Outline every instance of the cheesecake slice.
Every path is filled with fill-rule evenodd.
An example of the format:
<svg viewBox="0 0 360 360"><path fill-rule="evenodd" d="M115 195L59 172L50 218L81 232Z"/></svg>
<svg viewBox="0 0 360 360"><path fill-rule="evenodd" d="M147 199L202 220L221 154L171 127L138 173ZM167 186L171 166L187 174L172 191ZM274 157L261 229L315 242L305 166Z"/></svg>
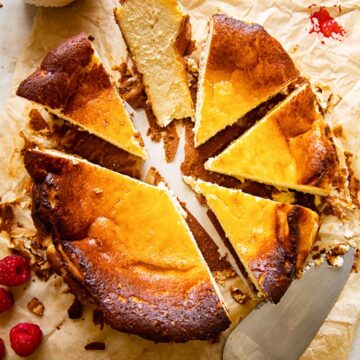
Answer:
<svg viewBox="0 0 360 360"><path fill-rule="evenodd" d="M183 342L195 339L202 340L211 338L227 328L230 322L221 295L186 223L184 210L165 186L153 186L71 156L52 150L28 150L25 154L25 165L34 183L32 195L34 222L42 224L51 230L54 246L50 247L48 255L51 260L60 257L63 268L58 270L65 278L70 278L86 290L92 300L103 313L105 321L115 329L135 334L154 341L171 342Z"/></svg>
<svg viewBox="0 0 360 360"><path fill-rule="evenodd" d="M147 158L140 133L136 131L129 115L118 93L94 48L85 33L81 33L61 43L56 49L47 54L38 69L21 83L17 90L17 95L42 105L52 113L61 118L68 121L114 145L126 151L143 159Z"/></svg>
<svg viewBox="0 0 360 360"><path fill-rule="evenodd" d="M120 8L115 10L115 17L138 71L142 76L147 96L158 124L162 127L167 126L172 120L193 117L194 113L193 104L188 84L185 64L182 56L190 41L191 33L189 16L184 14L182 7L176 0L122 0Z"/></svg>
<svg viewBox="0 0 360 360"><path fill-rule="evenodd" d="M241 191L218 186L218 185L191 178L184 179L198 193L204 196L209 207L213 211L251 280L261 296L274 303L278 303L291 283L295 274L301 270L314 242L317 233L319 220L318 215L309 209L299 206L276 202L247 194Z"/></svg>
<svg viewBox="0 0 360 360"><path fill-rule="evenodd" d="M288 188L302 192L320 195L327 195L330 191L332 179L336 170L337 165L335 150L332 142L327 135L327 126L322 116L318 111L316 98L309 84L305 83L292 93L281 103L274 108L262 119L236 140L230 146L217 156L208 160L205 164L205 169L242 179L248 179L280 188Z"/></svg>
<svg viewBox="0 0 360 360"><path fill-rule="evenodd" d="M195 137L195 147L202 144L226 127L233 124L251 110L280 92L298 78L299 74L293 62L280 43L266 32L264 28L257 24L244 22L218 13L211 18L208 37L202 52L200 63L200 72L197 96L194 133Z"/></svg>

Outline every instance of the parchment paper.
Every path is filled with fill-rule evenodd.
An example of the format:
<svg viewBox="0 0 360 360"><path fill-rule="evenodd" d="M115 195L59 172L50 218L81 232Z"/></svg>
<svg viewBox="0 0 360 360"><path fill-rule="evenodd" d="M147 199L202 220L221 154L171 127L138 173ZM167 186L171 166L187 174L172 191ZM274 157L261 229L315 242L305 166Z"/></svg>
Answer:
<svg viewBox="0 0 360 360"><path fill-rule="evenodd" d="M337 147L353 153L353 169L360 178L360 163L357 155L359 150L360 128L357 124L360 112L360 76L359 55L360 25L358 21L360 13L360 1L342 1L340 14L333 8L334 2L323 0L322 5L330 7L332 13L348 32L348 36L341 42L331 39L322 40L317 34L309 34L310 23L309 18L311 1L264 0L260 2L245 0L210 1L184 0L185 9L191 13L194 37L200 41L205 34L208 17L219 8L235 17L260 23L279 40L290 54L303 75L309 77L313 84L324 83L329 85L337 98L341 100L326 117L330 125L342 124L344 136L336 139ZM18 83L35 69L45 54L62 40L83 30L95 37L94 43L108 71L116 78L119 74L111 70L112 66L118 65L128 57L118 28L113 20L112 11L117 2L110 0L79 0L68 7L60 9L39 9L35 20L33 32L18 62L14 73L12 94L0 119L0 190L1 202L22 201L17 207L17 216L21 228L32 228L26 204L25 188L28 180L19 156L19 150L23 145L23 141L18 132L25 127L31 106L28 102L13 95ZM0 318L0 336L7 341L8 330L17 322L26 320L38 323L44 331L45 340L33 359L94 359L100 357L106 359L219 359L224 335L217 344L196 341L185 344L155 344L137 337L116 332L107 327L102 331L93 324L91 308L86 310L82 319L69 320L66 312L74 297L54 287L54 277L45 283L35 278L25 291L21 288L16 291L17 305L10 313ZM360 319L360 282L358 274L353 274L334 309L309 348L304 355L303 359L347 359L356 325ZM148 127L143 111L136 111L134 119L136 127L142 132L150 157L147 168L153 165L164 175L170 186L215 240L220 244L220 239L204 211L180 179L179 167L183 154L183 137L174 163L165 164L162 144L153 144L145 134ZM327 241L343 241L345 235L350 239L357 240L358 215L355 209L348 222L342 223L333 218L325 218L320 235ZM41 319L27 311L26 304L34 295L45 304L45 314ZM85 351L83 346L92 341L105 341L107 350L103 352ZM244 316L252 307L240 308L225 295L235 317ZM0 258L6 253L8 241L6 234L2 233L0 239ZM10 358L17 358L9 349Z"/></svg>

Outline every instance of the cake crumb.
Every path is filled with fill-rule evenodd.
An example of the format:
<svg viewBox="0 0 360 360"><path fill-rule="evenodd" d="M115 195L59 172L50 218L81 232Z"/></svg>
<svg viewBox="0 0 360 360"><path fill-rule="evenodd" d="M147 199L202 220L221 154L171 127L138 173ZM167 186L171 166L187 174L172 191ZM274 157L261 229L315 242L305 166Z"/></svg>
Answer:
<svg viewBox="0 0 360 360"><path fill-rule="evenodd" d="M33 297L27 304L27 308L34 314L38 316L42 316L44 312L44 305L35 297Z"/></svg>
<svg viewBox="0 0 360 360"><path fill-rule="evenodd" d="M295 45L291 48L291 52L294 53L296 53L298 50L300 46L297 44Z"/></svg>
<svg viewBox="0 0 360 360"><path fill-rule="evenodd" d="M176 154L180 139L177 132L176 127L176 125L173 121L172 123L168 125L167 130L163 136L165 154L165 158L166 162L172 162L174 159Z"/></svg>
<svg viewBox="0 0 360 360"><path fill-rule="evenodd" d="M355 253L353 267L352 265L352 269L351 271L355 273L358 273L359 272L360 260L360 248L357 248Z"/></svg>
<svg viewBox="0 0 360 360"><path fill-rule="evenodd" d="M106 347L104 342L91 342L84 346L85 350L105 350Z"/></svg>
<svg viewBox="0 0 360 360"><path fill-rule="evenodd" d="M83 306L81 302L75 297L72 304L69 308L68 311L68 315L70 319L77 319L81 318L83 311Z"/></svg>
<svg viewBox="0 0 360 360"><path fill-rule="evenodd" d="M62 283L62 278L60 277L56 277L53 282L53 285L55 289L59 289L61 287Z"/></svg>
<svg viewBox="0 0 360 360"><path fill-rule="evenodd" d="M358 196L359 195L360 187L360 183L359 179L356 178L354 172L352 168L352 162L353 154L349 152L345 151L344 153L345 157L345 160L348 171L348 178L347 178L349 186L350 195L353 203L356 207L360 208L360 204Z"/></svg>
<svg viewBox="0 0 360 360"><path fill-rule="evenodd" d="M336 124L338 125L334 126L333 131L334 136L338 138L343 137L343 128L341 124Z"/></svg>
<svg viewBox="0 0 360 360"><path fill-rule="evenodd" d="M115 66L111 69L120 73L120 79L118 84L118 88L119 92L122 97L132 108L137 109L145 107L147 98L143 84L141 74L137 70L134 65L131 70L127 63L123 61L119 66Z"/></svg>
<svg viewBox="0 0 360 360"><path fill-rule="evenodd" d="M93 321L94 325L100 325L100 329L101 331L104 327L105 321L103 316L103 312L102 311L98 309L94 309L93 312Z"/></svg>
<svg viewBox="0 0 360 360"><path fill-rule="evenodd" d="M224 286L226 281L227 280L231 278L238 276L233 268L229 268L227 269L220 270L216 271L213 271L212 274L217 283L221 285L222 286ZM224 260L226 260L225 258Z"/></svg>
<svg viewBox="0 0 360 360"><path fill-rule="evenodd" d="M231 286L230 290L231 294L235 301L242 305L245 305L250 299L250 297L246 294L242 292L240 288L232 286Z"/></svg>
<svg viewBox="0 0 360 360"><path fill-rule="evenodd" d="M28 124L30 129L41 132L43 130L49 130L49 125L45 119L43 117L40 112L36 109L31 109L31 110L29 113L29 122Z"/></svg>
<svg viewBox="0 0 360 360"><path fill-rule="evenodd" d="M342 267L344 262L343 255L344 255L348 252L349 248L349 246L345 244L339 244L337 245L326 252L325 257L329 265L336 267Z"/></svg>

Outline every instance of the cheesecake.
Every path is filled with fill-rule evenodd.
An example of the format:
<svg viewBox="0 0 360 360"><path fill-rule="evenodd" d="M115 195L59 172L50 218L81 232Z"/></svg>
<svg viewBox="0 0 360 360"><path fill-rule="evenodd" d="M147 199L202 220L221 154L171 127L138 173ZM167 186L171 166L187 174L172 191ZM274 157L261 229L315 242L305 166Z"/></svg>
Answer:
<svg viewBox="0 0 360 360"><path fill-rule="evenodd" d="M74 289L82 288L103 313L106 323L117 330L138 335L150 340L162 342L183 342L196 339L201 340L212 338L228 327L230 322L223 300L205 261L185 220L186 214L176 199L163 183L153 186L69 155L52 150L31 149L25 153L25 166L34 183L32 192L33 208L32 213L35 223L41 224L52 233L53 245L49 247L48 256L51 260L60 257L62 266L59 271Z"/></svg>
<svg viewBox="0 0 360 360"><path fill-rule="evenodd" d="M230 144L225 150L218 155L207 160L204 166L208 170L241 179L246 179L274 186L281 189L285 188L307 193L323 196L327 195L331 189L331 183L337 167L337 160L333 144L328 135L328 129L323 117L318 111L316 98L307 82L300 86L283 101L275 107L264 117L237 139Z"/></svg>
<svg viewBox="0 0 360 360"><path fill-rule="evenodd" d="M190 42L191 32L189 16L184 13L181 5L175 0L162 0L158 1L148 0L121 0L121 7L115 10L115 17L137 70L141 74L148 100L159 126L164 127L175 119L193 118L194 114L193 104L188 84L186 69L183 54Z"/></svg>
<svg viewBox="0 0 360 360"><path fill-rule="evenodd" d="M208 36L203 48L200 61L199 78L196 106L194 134L195 138L195 146L201 145L220 131L233 124L250 111L279 93L298 78L299 74L292 60L278 41L268 34L264 28L257 24L244 22L230 17L224 14L216 13L210 21Z"/></svg>
<svg viewBox="0 0 360 360"><path fill-rule="evenodd" d="M90 133L128 152L146 160L147 156L140 133L136 131L124 104L111 80L90 40L84 32L66 40L55 49L47 54L39 68L21 83L17 90L17 95L44 106L48 111Z"/></svg>
<svg viewBox="0 0 360 360"><path fill-rule="evenodd" d="M306 259L310 252L318 230L319 218L317 214L311 210L300 206L277 202L247 194L239 190L232 189L192 178L185 178L186 182L199 194L204 196L209 207L215 215L245 269L247 274L257 290L260 296L274 303L278 303L288 288L297 272L301 271Z"/></svg>

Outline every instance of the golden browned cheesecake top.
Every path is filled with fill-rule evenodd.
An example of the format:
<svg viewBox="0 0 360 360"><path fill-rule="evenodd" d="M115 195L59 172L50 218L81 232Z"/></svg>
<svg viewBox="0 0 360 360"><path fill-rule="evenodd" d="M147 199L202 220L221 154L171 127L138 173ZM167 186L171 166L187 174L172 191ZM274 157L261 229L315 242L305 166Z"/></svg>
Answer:
<svg viewBox="0 0 360 360"><path fill-rule="evenodd" d="M217 156L208 160L205 164L205 169L243 179L248 179L282 188L288 188L319 195L326 195L330 191L332 179L337 167L335 150L332 142L328 135L328 128L322 116L316 109L317 104L315 96L309 84L305 83L274 108L262 119L236 140L230 146Z"/></svg>
<svg viewBox="0 0 360 360"><path fill-rule="evenodd" d="M136 132L133 124L117 91L90 41L84 32L66 40L55 49L47 54L38 69L21 83L17 91L17 95L45 106L51 112L124 150L142 158L147 158L142 141L140 133Z"/></svg>
<svg viewBox="0 0 360 360"><path fill-rule="evenodd" d="M84 287L102 311L107 323L118 330L136 334L151 340L184 342L193 339L207 339L228 328L229 320L210 274L184 218L180 206L169 194L165 188L152 186L73 157L52 151L28 150L25 155L25 165L34 182L33 193L33 216L35 221L40 222L52 230L55 246L67 270L76 281Z"/></svg>
<svg viewBox="0 0 360 360"><path fill-rule="evenodd" d="M293 62L279 42L266 32L264 28L257 24L244 22L230 17L224 14L215 14L211 21L207 44L204 48L200 66L200 74L196 108L195 145L199 146L227 126L231 125L251 110L278 93L290 83L298 78L299 74Z"/></svg>
<svg viewBox="0 0 360 360"><path fill-rule="evenodd" d="M187 178L187 182L192 186L194 190L205 197L208 205L216 216L230 242L248 274L261 296L268 298L272 303L278 303L291 283L295 274L302 269L305 261L310 252L317 233L319 219L317 214L309 209L299 206L280 203L250 195L238 190L230 189L206 182Z"/></svg>

